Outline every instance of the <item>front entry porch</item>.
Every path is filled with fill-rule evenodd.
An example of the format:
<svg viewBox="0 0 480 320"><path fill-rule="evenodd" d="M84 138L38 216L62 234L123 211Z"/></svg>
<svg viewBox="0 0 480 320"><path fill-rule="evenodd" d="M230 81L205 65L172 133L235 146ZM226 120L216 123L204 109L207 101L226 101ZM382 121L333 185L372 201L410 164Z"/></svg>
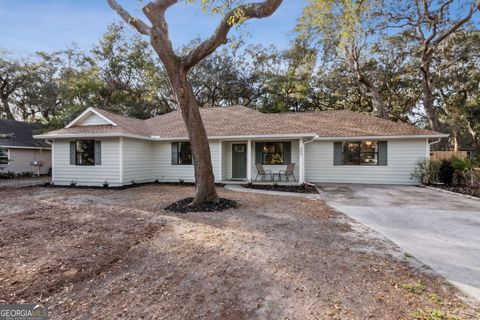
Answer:
<svg viewBox="0 0 480 320"><path fill-rule="evenodd" d="M304 183L304 161L303 148L304 143L303 139L278 139L244 140L220 141L220 166L221 178L216 180L224 184L242 184L249 183L269 185L269 184L288 185L298 185ZM265 171L271 172L271 175L262 176L257 169L257 164L261 165ZM287 169L288 164L294 167L293 172L293 176L289 175L287 179L284 173Z"/></svg>

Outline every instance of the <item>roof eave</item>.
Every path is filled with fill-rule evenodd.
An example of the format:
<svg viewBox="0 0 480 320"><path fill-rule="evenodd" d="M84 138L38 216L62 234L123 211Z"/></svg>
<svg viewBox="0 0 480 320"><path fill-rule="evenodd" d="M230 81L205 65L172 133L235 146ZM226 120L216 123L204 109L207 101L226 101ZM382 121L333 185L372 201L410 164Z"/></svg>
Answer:
<svg viewBox="0 0 480 320"><path fill-rule="evenodd" d="M444 138L449 137L449 134L433 133L431 134L425 134L403 135L381 135L359 136L347 136L329 137L325 137L319 136L314 139L316 140L333 141L356 140L381 140L404 139L423 139Z"/></svg>
<svg viewBox="0 0 480 320"><path fill-rule="evenodd" d="M32 136L36 139L60 139L65 138L63 139L74 138L92 138L113 137L126 137L138 139L148 140L152 140L150 137L132 134L124 133L86 133L64 134L47 134L44 134Z"/></svg>
<svg viewBox="0 0 480 320"><path fill-rule="evenodd" d="M326 137L319 136L314 133L299 133L297 134L266 134L244 135L216 136L208 136L208 140L228 140L251 139L283 139L288 138L292 139L307 138L313 138L319 141L334 141L357 140L382 140L405 139L425 139L444 138L450 136L447 134L434 133L430 134L408 135L380 135L358 136L348 136ZM145 140L158 141L188 140L187 136L168 137L152 136L146 136L124 133L87 133L65 134L45 134L32 136L36 139L51 139L74 138L90 138L113 137L125 137Z"/></svg>
<svg viewBox="0 0 480 320"><path fill-rule="evenodd" d="M12 149L29 149L44 150L48 150L52 148L50 147L32 146L27 146L9 145L4 145L0 144L0 148L1 147Z"/></svg>

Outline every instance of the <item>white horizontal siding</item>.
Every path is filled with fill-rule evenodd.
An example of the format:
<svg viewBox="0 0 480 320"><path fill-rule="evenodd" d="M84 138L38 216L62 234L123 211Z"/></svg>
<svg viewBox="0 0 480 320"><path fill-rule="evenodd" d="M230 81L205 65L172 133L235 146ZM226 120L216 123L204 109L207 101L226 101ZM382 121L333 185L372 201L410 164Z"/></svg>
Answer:
<svg viewBox="0 0 480 320"><path fill-rule="evenodd" d="M123 138L123 184L127 184L147 182L153 182L156 178L155 174L152 170L153 164L152 156L153 152L153 142L149 141L127 138Z"/></svg>
<svg viewBox="0 0 480 320"><path fill-rule="evenodd" d="M97 115L92 112L89 113L89 114L85 116L82 120L76 123L75 126L80 126L99 125L111 125L111 124L101 117Z"/></svg>
<svg viewBox="0 0 480 320"><path fill-rule="evenodd" d="M425 158L427 154L427 144L425 139L411 139L409 140L392 140L388 141L388 145L387 166L335 166L333 163L333 142L313 142L305 145L305 175L306 181L319 183L323 182L330 183L355 183L378 184L417 184L411 178L411 174L415 167L417 161L421 158Z"/></svg>
<svg viewBox="0 0 480 320"><path fill-rule="evenodd" d="M101 154L102 158L101 165L89 166L82 166L70 165L70 140L64 139L57 139L53 141L53 160L54 172L53 183L57 185L70 185L73 181L79 186L102 186L104 182L108 182L110 186L120 186L119 147L119 138L103 138L95 140L101 141Z"/></svg>
<svg viewBox="0 0 480 320"><path fill-rule="evenodd" d="M171 142L155 142L153 146L153 165L152 172L154 172L157 180L164 182L177 182L180 180L187 182L195 182L194 169L194 165L171 165ZM220 154L219 141L210 141L209 145L211 153L212 163L215 178L216 182L220 182Z"/></svg>

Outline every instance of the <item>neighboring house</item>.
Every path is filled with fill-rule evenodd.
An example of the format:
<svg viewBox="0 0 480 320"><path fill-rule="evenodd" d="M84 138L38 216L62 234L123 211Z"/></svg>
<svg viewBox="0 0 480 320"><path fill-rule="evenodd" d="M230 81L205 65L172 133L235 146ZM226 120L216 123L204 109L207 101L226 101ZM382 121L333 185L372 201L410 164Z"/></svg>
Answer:
<svg viewBox="0 0 480 320"><path fill-rule="evenodd" d="M19 174L29 172L37 174L48 174L51 167L51 146L43 141L38 140L33 138L33 135L39 132L42 128L41 124L32 123L9 120L0 120L0 172L12 172Z"/></svg>
<svg viewBox="0 0 480 320"><path fill-rule="evenodd" d="M295 175L300 182L415 184L410 175L419 159L429 157L429 140L447 136L443 134L408 125L348 111L334 111L299 113L264 114L241 106L202 108L201 113L209 140L214 174L216 182L235 180L252 181L257 177L256 163L262 163L264 167L275 173L286 168L287 163L295 163ZM180 112L176 111L146 120L140 120L119 115L95 108L89 108L64 128L36 136L36 138L51 140L53 153L53 183L60 185L67 185L73 182L79 185L100 186L107 182L111 187L158 180L176 182L180 181L194 182L194 166L186 129Z"/></svg>

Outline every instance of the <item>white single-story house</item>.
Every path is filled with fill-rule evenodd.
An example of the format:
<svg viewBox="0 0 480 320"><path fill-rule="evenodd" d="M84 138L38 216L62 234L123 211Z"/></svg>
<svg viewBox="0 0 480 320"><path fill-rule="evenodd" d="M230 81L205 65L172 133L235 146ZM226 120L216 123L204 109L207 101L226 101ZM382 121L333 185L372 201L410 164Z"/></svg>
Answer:
<svg viewBox="0 0 480 320"><path fill-rule="evenodd" d="M49 173L51 166L51 156L50 145L40 140L34 139L33 135L43 128L42 124L0 119L0 172L11 172L15 174L20 174L31 173L39 175Z"/></svg>
<svg viewBox="0 0 480 320"><path fill-rule="evenodd" d="M298 182L331 183L416 184L410 177L418 159L429 157L430 142L447 135L405 124L348 111L336 111L266 114L241 106L230 107L202 108L201 113L209 140L213 168L216 182L241 181L254 181L257 176L257 164L262 164L264 169L276 173L286 169L288 163L295 163L294 174ZM146 120L141 120L123 116L95 108L88 108L64 128L36 136L39 139L46 139L52 144L53 183L57 185L69 185L102 186L105 182L110 186L121 186L137 183L158 181L165 182L194 182L194 166L186 129L180 112L176 111Z"/></svg>

